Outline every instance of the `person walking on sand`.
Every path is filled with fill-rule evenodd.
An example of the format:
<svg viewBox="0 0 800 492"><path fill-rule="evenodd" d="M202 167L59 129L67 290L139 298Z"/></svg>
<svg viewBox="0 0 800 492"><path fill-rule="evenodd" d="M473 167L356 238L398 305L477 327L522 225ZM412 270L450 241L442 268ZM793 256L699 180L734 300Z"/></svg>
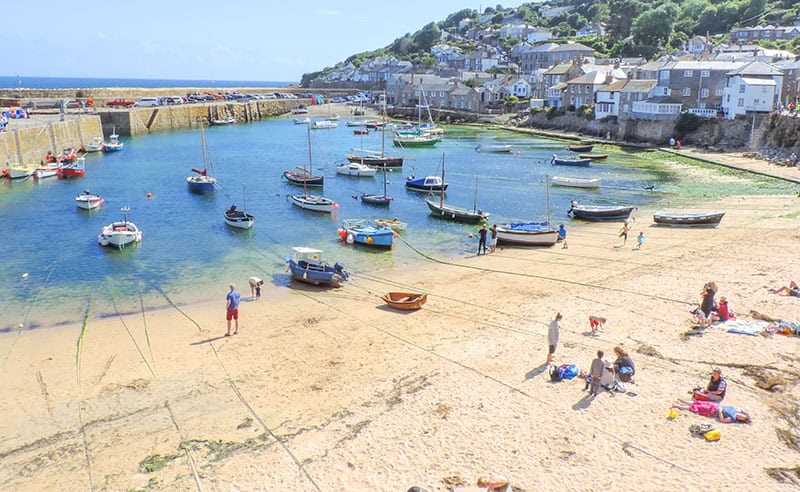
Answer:
<svg viewBox="0 0 800 492"><path fill-rule="evenodd" d="M603 359L604 353L602 350L598 350L596 359L591 362L590 371L590 379L591 377L589 395L593 397L597 395L599 392L601 381L606 365Z"/></svg>
<svg viewBox="0 0 800 492"><path fill-rule="evenodd" d="M623 239L623 247L626 244L630 228L628 221L625 221L622 227L619 232L619 236L617 237L622 237Z"/></svg>
<svg viewBox="0 0 800 492"><path fill-rule="evenodd" d="M548 352L547 359L546 363L548 366L552 364L553 356L555 352L559 340L560 332L560 325L559 323L562 318L561 312L558 312L553 320L550 322L548 332Z"/></svg>
<svg viewBox="0 0 800 492"><path fill-rule="evenodd" d="M236 284L232 283L228 285L230 290L226 297L226 309L227 331L225 336L231 336L231 321L234 320L235 324L234 335L238 334L239 324L238 320L239 318L238 308L239 308L240 295L236 288Z"/></svg>
<svg viewBox="0 0 800 492"><path fill-rule="evenodd" d="M637 245L636 249L640 250L643 247L645 240L644 232L642 230L637 237Z"/></svg>
<svg viewBox="0 0 800 492"><path fill-rule="evenodd" d="M496 250L498 238L497 240L497 225L493 224L489 231L490 233L490 253L494 253Z"/></svg>
<svg viewBox="0 0 800 492"><path fill-rule="evenodd" d="M260 299L261 295L261 287L264 282L261 278L253 276L254 277L250 277L248 281L251 289L251 295L252 299Z"/></svg>
<svg viewBox="0 0 800 492"><path fill-rule="evenodd" d="M567 249L567 232L565 227L563 223L559 225L558 234L558 240L564 241L563 242L562 250L563 249Z"/></svg>
<svg viewBox="0 0 800 492"><path fill-rule="evenodd" d="M486 247L487 231L485 223L479 231L479 242L477 255L480 255L482 249L484 256L486 253Z"/></svg>

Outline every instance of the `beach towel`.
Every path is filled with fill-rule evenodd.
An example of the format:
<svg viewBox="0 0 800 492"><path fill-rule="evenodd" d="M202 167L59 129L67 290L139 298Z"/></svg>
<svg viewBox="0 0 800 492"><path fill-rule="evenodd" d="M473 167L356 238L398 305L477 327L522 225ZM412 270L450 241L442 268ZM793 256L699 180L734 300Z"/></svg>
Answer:
<svg viewBox="0 0 800 492"><path fill-rule="evenodd" d="M726 322L727 332L755 336L759 335L768 325L768 323L764 321L748 321L739 320L735 321L730 321Z"/></svg>

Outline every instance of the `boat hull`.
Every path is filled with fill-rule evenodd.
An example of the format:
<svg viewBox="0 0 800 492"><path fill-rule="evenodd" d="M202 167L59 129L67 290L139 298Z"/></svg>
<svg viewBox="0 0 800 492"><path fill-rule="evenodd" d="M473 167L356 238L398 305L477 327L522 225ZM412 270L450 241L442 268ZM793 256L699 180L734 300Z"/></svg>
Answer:
<svg viewBox="0 0 800 492"><path fill-rule="evenodd" d="M361 197L362 202L372 205L381 206L389 206L393 198L383 195L371 194L363 193Z"/></svg>
<svg viewBox="0 0 800 492"><path fill-rule="evenodd" d="M15 168L11 167L13 168L9 168L7 174L10 179L22 179L27 178L33 175L34 171L33 169L21 168Z"/></svg>
<svg viewBox="0 0 800 492"><path fill-rule="evenodd" d="M586 167L590 166L591 159L567 159L553 158L551 162L555 165L568 166L575 166Z"/></svg>
<svg viewBox="0 0 800 492"><path fill-rule="evenodd" d="M215 191L216 179L199 175L197 176L190 176L186 179L188 188L190 192L201 194L210 193Z"/></svg>
<svg viewBox="0 0 800 492"><path fill-rule="evenodd" d="M573 152L591 152L593 148L593 145L589 144L591 145L570 145L569 144L568 149Z"/></svg>
<svg viewBox="0 0 800 492"><path fill-rule="evenodd" d="M98 243L102 246L106 246L119 249L123 249L128 246L140 242L142 238L142 233L132 222L115 222L103 228L98 236Z"/></svg>
<svg viewBox="0 0 800 492"><path fill-rule="evenodd" d="M349 162L363 164L372 167L380 168L384 167L389 168L401 168L403 165L403 157L391 157L369 156L364 156L348 155L346 157Z"/></svg>
<svg viewBox="0 0 800 492"><path fill-rule="evenodd" d="M296 262L289 259L288 263L291 275L294 280L314 285L321 286L339 287L343 277L342 271L339 270L326 264L317 264L304 261Z"/></svg>
<svg viewBox="0 0 800 492"><path fill-rule="evenodd" d="M345 234L348 242L352 241L356 244L379 248L390 248L393 246L395 233L392 229L381 229L368 226L369 227L348 228L344 228Z"/></svg>
<svg viewBox="0 0 800 492"><path fill-rule="evenodd" d="M95 209L99 207L104 203L104 199L98 196L79 195L76 199L76 203L77 207L86 210L91 210Z"/></svg>
<svg viewBox="0 0 800 492"><path fill-rule="evenodd" d="M433 147L442 139L434 136L415 136L406 138L402 137L393 137L393 145L399 147L410 148Z"/></svg>
<svg viewBox="0 0 800 492"><path fill-rule="evenodd" d="M661 212L656 212L653 216L654 221L657 225L675 227L704 227L713 228L718 226L726 212L681 213Z"/></svg>
<svg viewBox="0 0 800 492"><path fill-rule="evenodd" d="M590 179L574 178L553 176L549 179L553 186L557 186L577 188L592 189L600 188L602 179L600 178L592 178Z"/></svg>
<svg viewBox="0 0 800 492"><path fill-rule="evenodd" d="M396 292L390 292L381 297L388 306L395 309L406 310L418 310L427 302L427 294Z"/></svg>
<svg viewBox="0 0 800 492"><path fill-rule="evenodd" d="M484 153L510 153L512 149L510 145L478 145L475 149L476 151Z"/></svg>
<svg viewBox="0 0 800 492"><path fill-rule="evenodd" d="M607 159L608 155L609 154L596 154L582 153L578 156L583 159L598 160L603 160Z"/></svg>
<svg viewBox="0 0 800 492"><path fill-rule="evenodd" d="M313 195L291 195L290 198L293 204L298 207L304 209L318 212L331 213L335 205L333 201L324 197Z"/></svg>
<svg viewBox="0 0 800 492"><path fill-rule="evenodd" d="M106 154L107 153L117 152L123 150L125 144L121 143L115 144L107 143L103 145L103 150Z"/></svg>
<svg viewBox="0 0 800 492"><path fill-rule="evenodd" d="M551 229L546 222L520 222L499 225L497 228L497 238L499 243L503 243L522 246L553 246L558 241L558 235L557 231Z"/></svg>
<svg viewBox="0 0 800 492"><path fill-rule="evenodd" d="M448 220L465 223L470 223L474 224L486 221L490 214L479 210L475 211L458 207L455 207L444 204L440 205L436 200L426 199L426 203L430 210L431 214L436 217Z"/></svg>
<svg viewBox="0 0 800 492"><path fill-rule="evenodd" d="M375 219L374 222L379 226L389 227L395 231L400 232L405 231L407 227L407 223L396 220L380 219Z"/></svg>
<svg viewBox="0 0 800 492"><path fill-rule="evenodd" d="M318 187L324 187L324 176L316 176L308 174L303 174L292 171L285 171L283 174L284 178L290 183L301 186Z"/></svg>
<svg viewBox="0 0 800 492"><path fill-rule="evenodd" d="M572 209L573 218L589 221L618 221L627 220L636 207L624 207L602 206L577 206Z"/></svg>
<svg viewBox="0 0 800 492"><path fill-rule="evenodd" d="M363 165L356 163L350 163L352 164L347 164L337 167L337 174L348 176L359 177L374 177L377 171L376 169Z"/></svg>
<svg viewBox="0 0 800 492"><path fill-rule="evenodd" d="M446 190L448 186L448 183L438 184L439 185L424 184L424 181L420 179L421 180L407 180L405 184L406 188L410 190L416 191L431 192L441 192Z"/></svg>
<svg viewBox="0 0 800 492"><path fill-rule="evenodd" d="M225 214L224 219L225 223L230 227L243 230L252 228L254 224L254 216L250 214L242 213L238 213L232 214Z"/></svg>

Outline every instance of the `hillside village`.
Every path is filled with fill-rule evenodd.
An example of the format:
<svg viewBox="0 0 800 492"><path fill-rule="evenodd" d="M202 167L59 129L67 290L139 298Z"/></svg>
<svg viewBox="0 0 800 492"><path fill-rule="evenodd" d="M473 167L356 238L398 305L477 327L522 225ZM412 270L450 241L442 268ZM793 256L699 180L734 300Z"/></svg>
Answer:
<svg viewBox="0 0 800 492"><path fill-rule="evenodd" d="M357 65L350 61L320 73L309 85L355 87L385 90L387 104L402 107L426 104L433 108L480 113L510 111L542 110L580 113L590 119L609 121L629 119L673 120L685 112L704 118L732 119L747 114L767 114L775 110L794 109L800 95L800 56L788 50L761 46L789 41L794 45L800 33L800 17L788 26L761 25L752 27L735 27L725 35L689 37L679 48L649 60L642 57L602 57L591 47L578 40L603 37L604 25L586 25L565 41L546 28L529 24L513 9L506 9L498 19L498 11L460 20L452 29L442 29L430 48L427 66L400 59L389 52L363 59ZM562 15L572 7L541 5L537 15L544 17Z"/></svg>

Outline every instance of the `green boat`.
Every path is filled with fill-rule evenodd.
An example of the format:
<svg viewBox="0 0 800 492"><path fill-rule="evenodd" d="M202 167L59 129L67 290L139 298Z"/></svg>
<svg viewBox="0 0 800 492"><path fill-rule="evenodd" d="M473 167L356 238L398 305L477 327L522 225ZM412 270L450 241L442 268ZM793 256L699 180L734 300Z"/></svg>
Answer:
<svg viewBox="0 0 800 492"><path fill-rule="evenodd" d="M416 147L434 147L442 138L436 135L420 134L416 135L412 134L394 134L393 141L394 146L399 147L413 148Z"/></svg>

